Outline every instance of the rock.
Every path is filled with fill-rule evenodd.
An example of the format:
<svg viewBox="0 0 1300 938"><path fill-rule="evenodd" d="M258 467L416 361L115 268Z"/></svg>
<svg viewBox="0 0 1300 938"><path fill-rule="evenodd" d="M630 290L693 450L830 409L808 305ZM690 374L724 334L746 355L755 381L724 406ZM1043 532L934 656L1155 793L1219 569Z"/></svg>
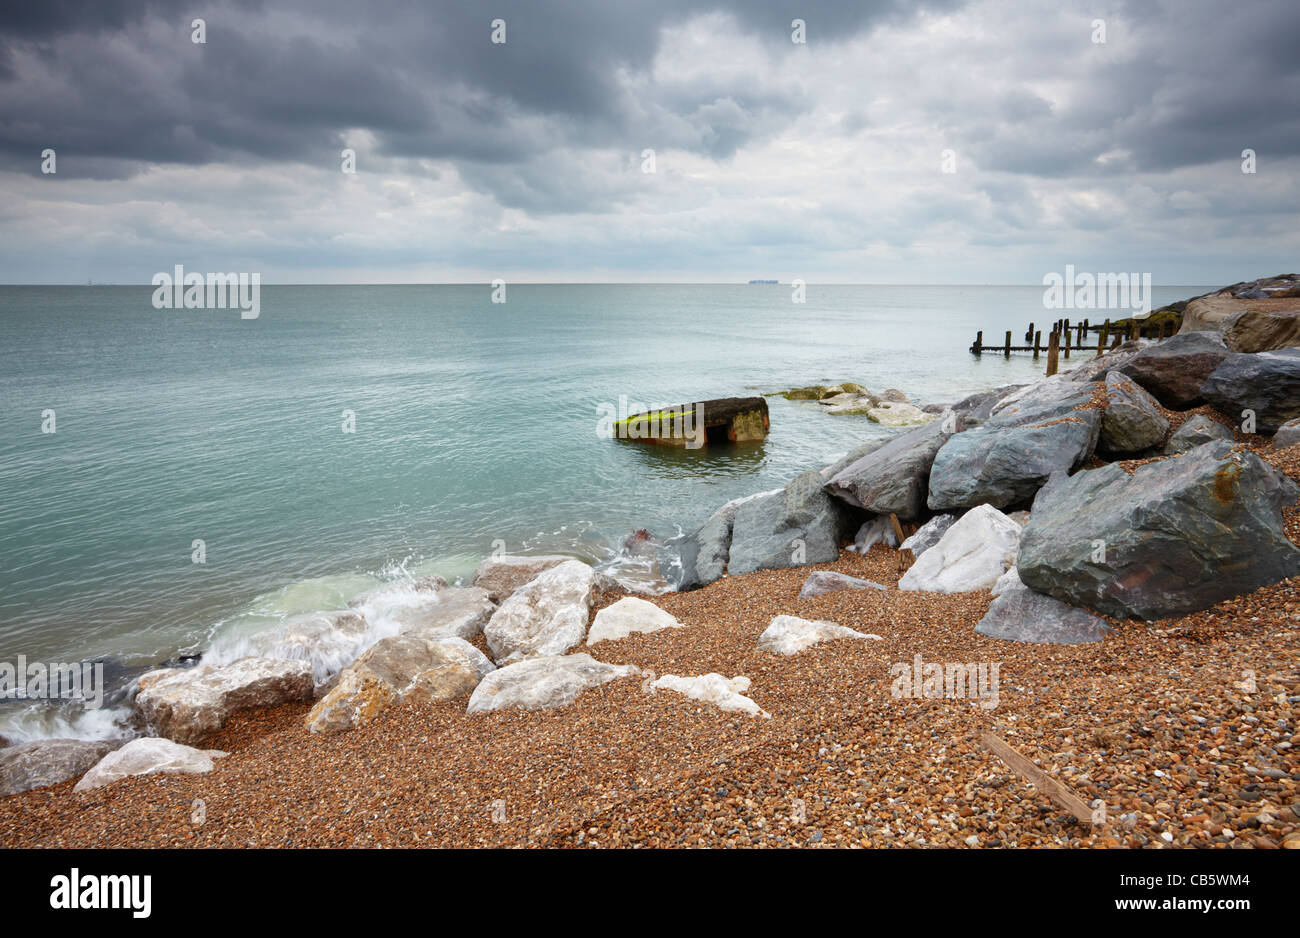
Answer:
<svg viewBox="0 0 1300 938"><path fill-rule="evenodd" d="M157 774L206 773L214 768L214 759L226 756L226 752L218 750L201 750L158 737L141 737L133 740L106 755L85 773L73 790L79 792L98 788L128 776Z"/></svg>
<svg viewBox="0 0 1300 938"><path fill-rule="evenodd" d="M480 563L473 578L472 585L486 590L491 601L500 604L518 588L545 571L575 558L561 555L547 555L525 556L502 555L488 557Z"/></svg>
<svg viewBox="0 0 1300 938"><path fill-rule="evenodd" d="M1032 590L1113 616L1153 619L1184 614L1300 573L1300 553L1283 534L1281 509L1294 502L1300 488L1249 451L1234 452L1231 444L1221 441L1204 444L1178 457L1139 466L1131 476L1116 464L1078 473L1037 503L1021 539L1017 570L1022 581Z"/></svg>
<svg viewBox="0 0 1300 938"><path fill-rule="evenodd" d="M880 406L881 400L877 396L867 393L844 393L825 398L820 402L828 415L867 415L871 409Z"/></svg>
<svg viewBox="0 0 1300 938"><path fill-rule="evenodd" d="M1250 303L1221 292L1191 299L1184 308L1179 334L1185 334L1202 331L1222 332L1225 323L1247 309Z"/></svg>
<svg viewBox="0 0 1300 938"><path fill-rule="evenodd" d="M1064 401L1071 401L1071 407L1077 406L1082 395L1091 395L1091 387L1073 372L1066 372L1038 380L1008 394L997 401L990 409L989 418L1002 417L1005 425L1014 425L1014 416L1026 413L1039 413L1045 408L1061 405Z"/></svg>
<svg viewBox="0 0 1300 938"><path fill-rule="evenodd" d="M659 567L668 582L679 590L694 589L715 581L723 575L728 561L735 517L741 505L749 501L783 491L779 489L729 501L715 512L696 532L659 551Z"/></svg>
<svg viewBox="0 0 1300 938"><path fill-rule="evenodd" d="M757 648L761 650L788 656L796 654L818 643L845 638L873 640L880 640L880 636L869 633L864 633L824 620L810 620L788 615L777 615L758 639Z"/></svg>
<svg viewBox="0 0 1300 938"><path fill-rule="evenodd" d="M931 547L938 543L942 536L952 525L957 520L957 516L953 514L939 514L930 519L914 533L903 541L900 548L911 550L914 557L918 557Z"/></svg>
<svg viewBox="0 0 1300 938"><path fill-rule="evenodd" d="M0 796L6 796L57 783L82 775L109 753L121 745L121 741L112 742L57 738L36 740L0 749Z"/></svg>
<svg viewBox="0 0 1300 938"><path fill-rule="evenodd" d="M1020 581L1017 568L1013 566L1010 568L998 579L990 590L991 594L996 597L1007 591L1024 587L1021 581Z"/></svg>
<svg viewBox="0 0 1300 938"><path fill-rule="evenodd" d="M195 743L221 728L231 713L241 710L276 706L285 703L312 699L314 686L312 667L307 662L251 657L224 666L201 664L189 669L166 669L150 672L140 678L135 708L152 733L185 744Z"/></svg>
<svg viewBox="0 0 1300 938"><path fill-rule="evenodd" d="M887 389L880 395L881 399L888 402L905 403L909 403L908 399L904 393L896 389Z"/></svg>
<svg viewBox="0 0 1300 938"><path fill-rule="evenodd" d="M1184 332L1143 349L1117 370L1132 378L1167 407L1177 410L1186 410L1203 403L1202 386L1230 353L1221 335L1215 332Z"/></svg>
<svg viewBox="0 0 1300 938"><path fill-rule="evenodd" d="M1163 453L1167 455L1179 454L1202 444L1216 440L1233 440L1233 434L1231 430L1211 418L1198 414L1187 419L1171 436L1163 449Z"/></svg>
<svg viewBox="0 0 1300 938"><path fill-rule="evenodd" d="M1091 402L1091 393L1087 392L1050 403L1032 406L1016 404L995 413L985 425L951 436L937 452L929 479L928 507L933 510L975 507L984 503L1001 509L1030 499L1054 472L1080 467L1093 453L1099 436L1103 416L1101 410L1081 406Z"/></svg>
<svg viewBox="0 0 1300 938"><path fill-rule="evenodd" d="M840 541L849 523L848 513L841 504L822 490L822 479L818 470L810 470L792 479L782 491L746 501L739 506L733 525L727 572L736 575L762 569L785 568L803 565L830 562L838 558Z"/></svg>
<svg viewBox="0 0 1300 938"><path fill-rule="evenodd" d="M882 401L879 405L866 410L866 417L884 426L897 427L922 425L937 420L937 415L926 412L908 402Z"/></svg>
<svg viewBox="0 0 1300 938"><path fill-rule="evenodd" d="M963 428L984 423L992 414L992 410L999 402L1024 389L1027 385L1007 385L988 391L978 392L963 399L950 408L958 418L958 426Z"/></svg>
<svg viewBox="0 0 1300 938"><path fill-rule="evenodd" d="M342 672L337 683L312 709L304 723L312 733L327 733L362 727L370 722L387 706L416 690L436 700L446 700L470 694L478 684L494 667L484 654L463 639L456 637L425 638L412 632L382 639L369 649L351 666Z"/></svg>
<svg viewBox="0 0 1300 938"><path fill-rule="evenodd" d="M1300 348L1286 348L1254 354L1233 354L1225 358L1204 383L1202 392L1206 400L1231 420L1239 420L1246 409L1254 411L1258 432L1273 433L1283 424L1300 416Z"/></svg>
<svg viewBox="0 0 1300 938"><path fill-rule="evenodd" d="M483 633L497 664L507 664L531 657L562 655L582 642L586 634L595 572L586 564L573 559L544 571L531 581L515 590L492 615Z"/></svg>
<svg viewBox="0 0 1300 938"><path fill-rule="evenodd" d="M864 394L869 393L865 387L852 382L845 382L834 386L815 385L792 389L784 392L774 392L766 396L780 396L788 400L808 400L819 401L842 394Z"/></svg>
<svg viewBox="0 0 1300 938"><path fill-rule="evenodd" d="M899 435L839 471L825 485L827 493L851 505L879 515L894 513L902 520L911 520L919 517L932 466L938 452L952 436L940 420Z"/></svg>
<svg viewBox="0 0 1300 938"><path fill-rule="evenodd" d="M637 676L641 671L633 665L613 665L598 661L585 654L532 658L509 665L492 672L478 685L468 703L467 712L472 713L509 708L532 710L558 708L572 703L582 691L616 679Z"/></svg>
<svg viewBox="0 0 1300 938"><path fill-rule="evenodd" d="M1169 428L1169 422L1162 414L1155 399L1128 377L1118 372L1111 372L1104 378L1109 402L1102 421L1100 440L1102 447L1111 453L1135 453L1157 445L1163 440Z"/></svg>
<svg viewBox="0 0 1300 938"><path fill-rule="evenodd" d="M1048 644L1071 644L1100 641L1104 634L1111 631L1109 624L1086 610L1073 607L1054 598L1037 593L1018 583L1014 586L1000 592L975 628L976 632L990 637L1020 642Z"/></svg>
<svg viewBox="0 0 1300 938"><path fill-rule="evenodd" d="M636 557L649 560L654 558L658 549L661 545L657 538L648 529L642 528L634 531L625 538L622 545L622 552L629 557Z"/></svg>
<svg viewBox="0 0 1300 938"><path fill-rule="evenodd" d="M693 677L683 677L666 673L652 682L651 687L670 690L696 700L712 704L725 711L743 712L755 716L770 718L771 714L763 710L753 700L743 695L751 686L751 680L744 675L729 679L715 672Z"/></svg>
<svg viewBox="0 0 1300 938"><path fill-rule="evenodd" d="M979 505L965 514L946 531L937 544L921 555L900 580L898 586L900 590L918 590L949 593L990 589L1016 560L1017 547L1021 534L1021 527L991 505Z"/></svg>
<svg viewBox="0 0 1300 938"><path fill-rule="evenodd" d="M1253 353L1300 345L1300 309L1274 310L1248 309L1238 313L1223 323L1223 333L1226 345L1235 352Z"/></svg>
<svg viewBox="0 0 1300 938"><path fill-rule="evenodd" d="M598 611L589 631L586 642L589 646L601 641L622 639L634 633L650 633L669 628L679 628L684 626L674 616L650 602L634 597L625 597Z"/></svg>
<svg viewBox="0 0 1300 938"><path fill-rule="evenodd" d="M890 518L882 515L862 524L858 530L850 549L859 553L867 553L876 543L882 543L888 547L897 547L899 543Z"/></svg>
<svg viewBox="0 0 1300 938"><path fill-rule="evenodd" d="M821 470L821 474L824 480L831 479L845 468L867 455L886 445L895 437L886 436L878 439L872 440L855 448L835 461L830 465Z"/></svg>
<svg viewBox="0 0 1300 938"><path fill-rule="evenodd" d="M1274 446L1279 449L1295 445L1300 442L1300 417L1289 421L1280 426L1274 435L1273 440Z"/></svg>
<svg viewBox="0 0 1300 938"><path fill-rule="evenodd" d="M832 571L814 571L807 579L803 585L799 594L800 599L846 590L869 589L886 590L884 586L869 580L858 578Z"/></svg>
<svg viewBox="0 0 1300 938"><path fill-rule="evenodd" d="M314 681L318 687L325 684L344 667L356 658L373 639L368 622L360 612L349 610L332 611L294 615L278 625L248 634L229 634L220 636L202 659L204 664L218 666L229 665L249 657L303 661L311 667Z"/></svg>

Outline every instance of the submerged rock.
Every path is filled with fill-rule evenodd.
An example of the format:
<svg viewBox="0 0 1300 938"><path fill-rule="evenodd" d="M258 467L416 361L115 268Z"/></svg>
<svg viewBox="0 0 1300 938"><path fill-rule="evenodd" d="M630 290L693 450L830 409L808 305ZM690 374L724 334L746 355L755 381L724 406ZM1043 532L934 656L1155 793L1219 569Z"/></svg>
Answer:
<svg viewBox="0 0 1300 938"><path fill-rule="evenodd" d="M0 748L0 797L59 783L82 775L110 752L122 745L121 741L95 741L56 738L37 740Z"/></svg>
<svg viewBox="0 0 1300 938"><path fill-rule="evenodd" d="M1202 392L1206 400L1231 419L1240 420L1246 410L1254 411L1258 432L1273 433L1284 423L1300 417L1300 347L1252 354L1234 354L1226 357L1203 384Z"/></svg>
<svg viewBox="0 0 1300 938"><path fill-rule="evenodd" d="M1015 562L1021 533L1021 526L990 505L980 505L966 513L945 532L937 544L922 554L898 582L899 590L918 590L950 593L990 589Z"/></svg>
<svg viewBox="0 0 1300 938"><path fill-rule="evenodd" d="M866 417L884 426L897 427L922 425L938 419L938 415L926 412L908 402L891 401L882 401L879 405L866 410Z"/></svg>
<svg viewBox="0 0 1300 938"><path fill-rule="evenodd" d="M597 612L588 634L586 644L591 645L601 641L622 639L634 633L650 633L669 628L681 628L683 624L669 613L652 603L635 597L625 597Z"/></svg>
<svg viewBox="0 0 1300 938"><path fill-rule="evenodd" d="M151 672L141 677L135 704L138 713L152 732L177 742L188 744L196 743L222 727L231 713L241 710L276 706L284 703L312 699L314 686L312 667L307 662L264 658L246 658L225 666L201 664L188 670L166 669Z"/></svg>
<svg viewBox="0 0 1300 938"><path fill-rule="evenodd" d="M131 741L105 756L85 773L73 790L79 792L98 788L128 776L159 774L206 773L214 768L214 759L227 756L226 752L218 750L201 750L158 737L143 737Z"/></svg>
<svg viewBox="0 0 1300 938"><path fill-rule="evenodd" d="M562 655L582 642L586 634L595 576L593 569L580 561L569 560L544 571L531 581L513 592L492 615L483 632L497 664L507 664L531 657Z"/></svg>
<svg viewBox="0 0 1300 938"><path fill-rule="evenodd" d="M1211 418L1198 414L1187 419L1170 437L1163 449L1163 454L1172 455L1184 452L1202 444L1216 440L1233 440L1233 434L1231 430Z"/></svg>
<svg viewBox="0 0 1300 938"><path fill-rule="evenodd" d="M882 584L832 571L814 571L807 579L803 585L799 594L800 599L847 590L872 589L881 590L887 589Z"/></svg>
<svg viewBox="0 0 1300 938"><path fill-rule="evenodd" d="M1300 553L1284 535L1281 508L1294 502L1300 489L1288 478L1252 454L1221 441L1202 445L1178 457L1139 466L1131 476L1116 464L1075 474L1037 502L1021 540L1018 564L1020 579L1033 590L1113 616L1152 619L1185 614L1300 573Z"/></svg>
<svg viewBox="0 0 1300 938"><path fill-rule="evenodd" d="M818 643L845 638L873 640L880 640L880 636L869 633L864 633L824 620L810 620L788 615L779 615L774 618L758 639L757 648L761 650L788 656L796 654Z"/></svg>
<svg viewBox="0 0 1300 938"><path fill-rule="evenodd" d="M725 711L741 712L770 719L771 714L762 709L751 699L743 695L751 688L751 680L743 675L729 679L721 674L714 672L694 677L685 677L669 674L663 675L652 682L651 687L673 691L689 698L714 705Z"/></svg>
<svg viewBox="0 0 1300 938"><path fill-rule="evenodd" d="M1106 633L1112 631L1108 623L1084 609L1073 607L1054 598L1033 591L1018 583L1000 592L975 628L975 632L995 638L1021 642L1051 644L1071 644L1100 641Z"/></svg>
<svg viewBox="0 0 1300 938"><path fill-rule="evenodd" d="M488 557L479 564L472 581L473 586L486 590L491 601L500 604L518 588L545 571L575 558L561 555L546 555L524 556L502 555Z"/></svg>
<svg viewBox="0 0 1300 938"><path fill-rule="evenodd" d="M822 479L818 470L810 470L794 478L782 491L741 502L733 523L727 571L735 576L761 569L775 569L830 562L838 558L840 540L849 522L849 517L841 504L822 491Z"/></svg>
<svg viewBox="0 0 1300 938"><path fill-rule="evenodd" d="M618 679L639 675L641 670L631 665L611 665L597 660L586 654L532 658L503 667L487 675L474 691L468 703L467 713L475 713L508 708L532 710L558 708L572 703L582 691Z"/></svg>

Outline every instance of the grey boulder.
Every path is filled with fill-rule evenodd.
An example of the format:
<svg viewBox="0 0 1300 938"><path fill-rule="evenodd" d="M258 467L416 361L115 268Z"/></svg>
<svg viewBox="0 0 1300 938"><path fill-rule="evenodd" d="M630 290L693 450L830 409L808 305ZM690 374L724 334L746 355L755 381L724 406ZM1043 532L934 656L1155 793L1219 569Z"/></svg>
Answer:
<svg viewBox="0 0 1300 938"><path fill-rule="evenodd" d="M1288 348L1252 354L1234 354L1226 358L1204 383L1202 391L1206 400L1231 419L1239 420L1246 409L1254 412L1257 429L1264 433L1273 433L1283 424L1300 416L1300 348Z"/></svg>
<svg viewBox="0 0 1300 938"><path fill-rule="evenodd" d="M823 491L821 473L817 470L810 470L794 478L783 490L746 501L739 506L733 525L728 564L729 574L742 574L761 569L777 569L832 561L838 558L840 541L851 521L849 513L843 504Z"/></svg>
<svg viewBox="0 0 1300 938"><path fill-rule="evenodd" d="M1284 448L1300 443L1300 417L1289 421L1278 428L1273 438L1275 448Z"/></svg>
<svg viewBox="0 0 1300 938"><path fill-rule="evenodd" d="M1300 493L1295 483L1251 453L1221 441L1200 446L1182 456L1140 466L1130 475L1116 464L1075 474L1038 500L1021 537L1017 563L1020 579L1030 589L1113 616L1152 619L1185 614L1300 573L1300 553L1284 534L1282 512Z"/></svg>
<svg viewBox="0 0 1300 938"><path fill-rule="evenodd" d="M881 515L896 513L901 520L912 520L920 515L926 492L929 475L937 453L953 434L944 428L946 421L937 420L900 435L840 471L826 483L826 489L832 495L856 507Z"/></svg>
<svg viewBox="0 0 1300 938"><path fill-rule="evenodd" d="M1233 440L1233 434L1231 430L1211 418L1199 414L1187 419L1170 437L1163 450L1166 455L1175 455L1215 440Z"/></svg>
<svg viewBox="0 0 1300 938"><path fill-rule="evenodd" d="M1035 592L1018 583L999 593L975 628L976 632L994 638L1020 642L1046 644L1071 644L1100 641L1105 633L1112 631L1108 623L1086 610L1068 605L1052 597Z"/></svg>
<svg viewBox="0 0 1300 938"><path fill-rule="evenodd" d="M1155 345L1146 347L1117 369L1122 373L1128 375L1166 406L1178 410L1185 410L1203 403L1202 386L1219 365L1231 354L1220 333L1207 331L1178 334Z"/></svg>
<svg viewBox="0 0 1300 938"><path fill-rule="evenodd" d="M929 479L928 507L937 511L973 507L984 503L1001 509L1031 499L1053 473L1081 466L1094 452L1100 432L1103 413L1097 408L1077 409L1091 401L1090 390L1068 398L1031 407L1012 406L999 411L985 425L953 436L938 450Z"/></svg>
<svg viewBox="0 0 1300 938"><path fill-rule="evenodd" d="M1153 447L1163 440L1169 428L1169 421L1163 416L1155 399L1128 377L1118 372L1110 372L1104 379L1109 402L1102 421L1100 440L1102 448L1111 453L1134 453Z"/></svg>

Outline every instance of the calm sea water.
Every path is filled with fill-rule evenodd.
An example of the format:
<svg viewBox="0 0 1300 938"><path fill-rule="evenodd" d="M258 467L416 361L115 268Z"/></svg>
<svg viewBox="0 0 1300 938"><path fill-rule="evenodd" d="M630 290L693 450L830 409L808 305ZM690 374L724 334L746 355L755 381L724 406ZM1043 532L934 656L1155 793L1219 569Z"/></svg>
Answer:
<svg viewBox="0 0 1300 938"><path fill-rule="evenodd" d="M0 659L78 660L107 654L141 663L204 647L224 623L274 621L288 612L333 607L375 581L420 571L465 576L498 539L511 551L560 549L600 559L631 529L646 527L666 536L698 522L728 498L771 488L883 431L863 417L829 417L812 404L770 399L772 434L762 445L691 453L600 439L595 431L601 402L663 404L784 389L793 385L855 380L877 391L897 387L917 403L942 402L1042 373L1028 356L974 358L966 351L977 329L991 336L1050 318L1037 287L809 286L805 304L793 304L789 286L693 285L511 285L506 304L493 304L488 286L263 286L258 320L225 310L154 310L149 287L0 287ZM1156 305L1204 291L1200 287L1156 289ZM57 433L41 433L45 410L55 410ZM191 562L195 539L206 543L206 564ZM344 410L355 412L355 433L343 433Z"/></svg>

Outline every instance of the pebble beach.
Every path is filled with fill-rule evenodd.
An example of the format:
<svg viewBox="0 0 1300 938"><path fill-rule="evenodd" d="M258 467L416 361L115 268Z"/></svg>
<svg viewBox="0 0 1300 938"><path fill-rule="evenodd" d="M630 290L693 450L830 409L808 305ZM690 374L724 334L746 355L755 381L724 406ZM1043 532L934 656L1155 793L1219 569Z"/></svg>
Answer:
<svg viewBox="0 0 1300 938"><path fill-rule="evenodd" d="M372 723L350 732L316 736L303 729L310 702L236 713L204 746L229 752L209 774L131 777L101 789L72 794L73 780L0 799L0 845L11 847L1006 847L1010 846L1300 848L1300 577L1279 582L1187 616L1153 622L1118 621L1102 642L1040 646L988 638L973 631L991 601L987 591L946 594L897 590L905 558L880 544L864 555L845 550L833 563L725 577L701 589L655 597L684 626L581 648L599 660L639 666L648 679L613 680L557 710L466 713L464 702L403 698ZM893 697L889 669L918 655L927 661L1000 662L999 705L985 710L972 700ZM750 677L750 696L772 719L726 711L650 685L648 672ZM779 613L826 620L881 637L879 641L830 641L788 658L758 650L757 639ZM1098 824L1082 824L980 744L984 732L993 732L1104 814ZM851 590L800 599L800 588L812 570L832 570L881 583L887 590ZM1300 482L1300 450L1238 435L1238 442ZM591 616L624 594L604 588L597 593ZM1286 535L1300 544L1300 517L1287 509Z"/></svg>

